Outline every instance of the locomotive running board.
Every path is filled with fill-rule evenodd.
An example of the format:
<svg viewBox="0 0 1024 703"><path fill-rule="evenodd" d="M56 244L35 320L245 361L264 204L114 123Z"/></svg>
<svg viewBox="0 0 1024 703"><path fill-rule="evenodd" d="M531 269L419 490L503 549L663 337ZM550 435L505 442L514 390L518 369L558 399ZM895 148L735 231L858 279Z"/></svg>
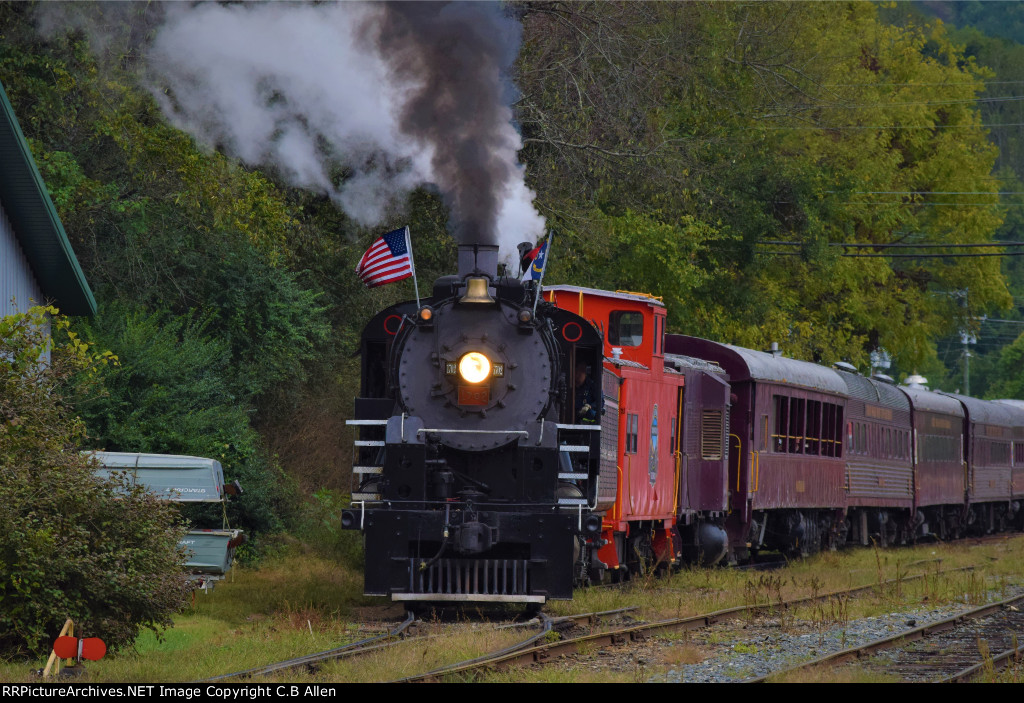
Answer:
<svg viewBox="0 0 1024 703"><path fill-rule="evenodd" d="M546 596L532 595L473 594L396 593L391 595L391 599L396 602L409 601L467 602L533 603L546 603Z"/></svg>

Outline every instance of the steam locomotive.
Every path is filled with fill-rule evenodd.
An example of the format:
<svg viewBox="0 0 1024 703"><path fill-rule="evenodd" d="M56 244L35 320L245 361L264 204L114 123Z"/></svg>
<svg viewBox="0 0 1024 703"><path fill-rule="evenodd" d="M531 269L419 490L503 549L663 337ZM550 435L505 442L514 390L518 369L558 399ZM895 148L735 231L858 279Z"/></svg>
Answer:
<svg viewBox="0 0 1024 703"><path fill-rule="evenodd" d="M580 316L539 300L533 283L498 275L498 247L472 244L458 249L458 275L438 278L428 299L397 304L378 313L364 329L361 340L362 384L351 424L359 428L352 508L342 514L343 527L361 529L365 535L365 592L403 602L459 601L532 603L571 598L574 582L594 578L602 523L598 508L600 425L578 421L573 380L582 369L599 389L602 375L602 341L596 329Z"/></svg>
<svg viewBox="0 0 1024 703"><path fill-rule="evenodd" d="M848 364L826 366L785 358L777 348L763 352L666 332L665 304L653 295L567 286L537 287L497 275L497 251L492 247L460 247L458 275L440 278L425 303L404 302L380 312L367 326L362 337L362 390L353 422L360 430L353 506L343 513L343 526L364 531L366 548L365 592L403 601L542 602L571 597L573 585L685 561L741 561L762 549L803 555L852 543L884 545L1024 528L1024 401L988 401L901 385L884 376L864 377ZM595 423L581 422L574 379L582 368L602 399Z"/></svg>

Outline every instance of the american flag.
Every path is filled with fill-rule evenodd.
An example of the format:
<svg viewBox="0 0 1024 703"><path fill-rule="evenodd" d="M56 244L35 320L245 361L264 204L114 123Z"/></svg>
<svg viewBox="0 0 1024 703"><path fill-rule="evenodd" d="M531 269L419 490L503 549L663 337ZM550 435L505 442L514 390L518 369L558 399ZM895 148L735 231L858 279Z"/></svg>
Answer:
<svg viewBox="0 0 1024 703"><path fill-rule="evenodd" d="M364 254L356 268L356 272L367 287L376 287L408 278L414 274L408 235L408 227L389 232L376 240Z"/></svg>

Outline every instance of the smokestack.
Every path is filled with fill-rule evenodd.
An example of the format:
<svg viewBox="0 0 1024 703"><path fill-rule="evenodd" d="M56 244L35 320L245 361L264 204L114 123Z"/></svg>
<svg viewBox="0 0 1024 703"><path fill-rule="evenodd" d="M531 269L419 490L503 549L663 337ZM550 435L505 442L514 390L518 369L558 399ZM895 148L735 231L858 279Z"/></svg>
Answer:
<svg viewBox="0 0 1024 703"><path fill-rule="evenodd" d="M460 244L458 248L458 276L463 279L472 275L485 275L493 281L497 280L497 271L499 248L497 244Z"/></svg>

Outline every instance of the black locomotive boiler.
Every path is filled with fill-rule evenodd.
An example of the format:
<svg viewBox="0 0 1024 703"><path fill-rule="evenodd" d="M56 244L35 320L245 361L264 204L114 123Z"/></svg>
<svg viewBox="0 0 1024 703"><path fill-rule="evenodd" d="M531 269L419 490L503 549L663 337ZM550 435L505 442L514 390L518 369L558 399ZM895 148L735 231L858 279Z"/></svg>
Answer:
<svg viewBox="0 0 1024 703"><path fill-rule="evenodd" d="M428 299L399 303L380 312L366 325L361 338L362 380L352 425L358 426L353 503L341 516L344 528L363 530L365 538L365 593L407 602L501 602L536 603L572 597L573 584L600 575L596 551L600 547L601 517L595 513L599 480L600 423L581 422L574 402L577 373L586 370L586 382L601 389L602 341L594 327L578 315L540 300L534 283L499 275L497 246L462 245L458 254L458 275L438 278Z"/></svg>

